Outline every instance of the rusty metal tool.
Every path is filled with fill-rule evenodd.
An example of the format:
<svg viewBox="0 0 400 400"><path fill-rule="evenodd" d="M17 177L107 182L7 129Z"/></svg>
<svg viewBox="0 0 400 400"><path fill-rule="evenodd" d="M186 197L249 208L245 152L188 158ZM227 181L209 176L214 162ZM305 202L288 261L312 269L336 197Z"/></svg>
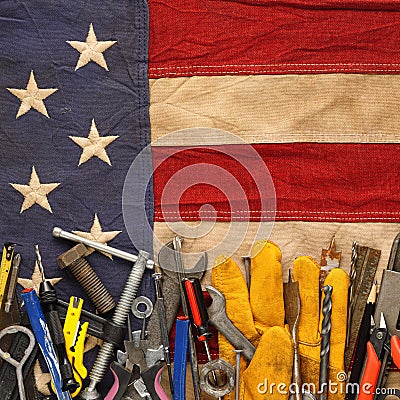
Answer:
<svg viewBox="0 0 400 400"><path fill-rule="evenodd" d="M325 279L331 270L335 268L339 267L340 263L341 256L341 252L337 250L335 240L335 236L333 236L330 243L329 247L326 249L322 249L321 256L320 267L321 265L320 276L320 288L323 289Z"/></svg>
<svg viewBox="0 0 400 400"><path fill-rule="evenodd" d="M365 246L357 245L356 249L357 253L356 258L356 262L354 268L355 272L352 285L352 299L350 299L349 310L349 319L347 339L348 343L346 348L345 357L345 365L346 371L348 371L353 354L361 324L362 319L370 292L373 284L381 253L382 251Z"/></svg>
<svg viewBox="0 0 400 400"><path fill-rule="evenodd" d="M111 310L116 306L113 298L91 266L84 257L88 250L86 246L80 243L58 256L57 263L60 269L69 269L73 275L80 284L94 304L99 313L103 314Z"/></svg>

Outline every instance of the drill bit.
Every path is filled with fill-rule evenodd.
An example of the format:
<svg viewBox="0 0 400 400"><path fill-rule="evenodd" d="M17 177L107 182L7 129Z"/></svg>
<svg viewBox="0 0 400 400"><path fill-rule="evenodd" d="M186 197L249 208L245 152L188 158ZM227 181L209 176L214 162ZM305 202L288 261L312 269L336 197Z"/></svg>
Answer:
<svg viewBox="0 0 400 400"><path fill-rule="evenodd" d="M41 274L42 280L43 282L47 280L46 279L44 273L44 269L42 264L42 260L38 245L35 245L35 251L37 260L37 264L40 272Z"/></svg>
<svg viewBox="0 0 400 400"><path fill-rule="evenodd" d="M350 284L348 292L348 299L349 303L347 319L346 345L348 348L350 339L350 334L352 319L354 308L354 295L355 291L354 289L356 276L357 274L356 267L358 256L358 244L355 240L352 245L351 261L350 268Z"/></svg>
<svg viewBox="0 0 400 400"><path fill-rule="evenodd" d="M322 313L323 317L321 333L320 367L319 388L319 400L327 400L328 389L329 367L330 345L331 324L332 304L332 293L333 289L332 286L327 285L322 288L325 295L323 300Z"/></svg>

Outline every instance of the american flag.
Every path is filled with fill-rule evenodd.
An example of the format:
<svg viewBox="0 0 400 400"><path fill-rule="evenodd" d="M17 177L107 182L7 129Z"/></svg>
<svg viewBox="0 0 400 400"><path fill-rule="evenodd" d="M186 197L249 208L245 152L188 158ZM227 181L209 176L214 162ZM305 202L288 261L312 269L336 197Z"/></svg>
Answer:
<svg viewBox="0 0 400 400"><path fill-rule="evenodd" d="M146 1L137 0L114 3L98 1L88 2L1 1L0 99L1 217L0 236L3 242L10 241L23 245L15 250L23 256L19 283L23 286L36 285L34 244L39 245L47 278L63 278L55 286L60 298L67 301L72 294L85 299L84 308L95 311L94 307L72 275L58 268L56 258L74 244L52 237L52 228L58 226L134 254L139 249L152 251L152 236L145 233L138 235L139 241L132 243L125 226L122 211L122 192L126 175L137 154L149 144L148 91L147 69L148 13ZM89 256L88 260L115 300L119 297L131 267L130 263L117 258L111 259L97 252ZM146 275L140 292L152 295L150 275ZM135 219L137 232L141 232L147 219L145 215L137 215ZM150 224L153 204L150 192L147 201ZM84 360L89 370L92 360L89 354ZM136 171L139 181L142 171Z"/></svg>
<svg viewBox="0 0 400 400"><path fill-rule="evenodd" d="M0 87L2 238L23 244L19 250L23 258L21 278L30 280L34 271L34 244L40 244L46 275L50 278L63 277L56 287L64 300L72 294L86 298L85 308L94 309L77 282L56 267L55 258L71 246L50 236L53 226L61 226L133 253L140 248L157 253L160 246L186 227L185 252L213 251L235 222L233 256L240 265L242 256L248 254L257 232L272 229L269 237L281 247L286 270L298 255L312 255L316 260L335 234L344 269L349 267L353 240L382 250L381 267L385 267L393 238L400 229L399 194L400 153L399 148L400 2L385 0L260 1L198 0L138 0L114 2L1 2L1 62ZM152 142L154 186L151 177L151 160L145 151L142 168L135 169L133 182L149 184L143 201L146 212L133 215L137 230L124 224L122 198L125 178L134 159ZM126 262L95 253L88 258L115 299L119 296L131 266ZM254 167L252 157L245 163L236 162L254 151L260 156L273 183L274 192L258 192L246 167ZM243 189L229 196L216 185L221 169ZM200 166L185 184L179 173L196 164ZM146 276L141 292L151 296L150 278ZM145 228L154 224L154 238ZM170 195L177 183L179 197ZM200 220L207 223L203 231L198 228ZM261 207L265 196L270 209ZM134 230L132 241L127 231ZM127 187L135 193L135 185Z"/></svg>

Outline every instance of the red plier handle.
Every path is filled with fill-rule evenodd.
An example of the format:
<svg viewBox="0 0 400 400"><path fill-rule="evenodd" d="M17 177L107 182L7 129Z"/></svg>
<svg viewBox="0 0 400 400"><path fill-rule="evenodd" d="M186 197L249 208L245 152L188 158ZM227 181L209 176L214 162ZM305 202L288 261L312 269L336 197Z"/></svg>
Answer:
<svg viewBox="0 0 400 400"><path fill-rule="evenodd" d="M395 335L391 337L390 342L391 350L391 354L393 361L398 369L399 367L400 369L400 338L397 336Z"/></svg>
<svg viewBox="0 0 400 400"><path fill-rule="evenodd" d="M381 367L381 361L380 361L373 345L370 341L367 344L367 358L363 376L361 382L359 395L357 400L373 400L376 388L377 382Z"/></svg>

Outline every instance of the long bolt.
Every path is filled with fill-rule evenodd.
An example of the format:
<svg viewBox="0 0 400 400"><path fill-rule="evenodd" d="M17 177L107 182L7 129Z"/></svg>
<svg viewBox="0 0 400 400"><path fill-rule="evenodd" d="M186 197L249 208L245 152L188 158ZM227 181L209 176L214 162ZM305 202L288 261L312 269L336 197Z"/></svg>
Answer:
<svg viewBox="0 0 400 400"><path fill-rule="evenodd" d="M237 350L233 350L234 353L236 353L236 357L235 376L235 400L238 400L239 398L240 384L240 369L241 353L244 351L239 349Z"/></svg>
<svg viewBox="0 0 400 400"><path fill-rule="evenodd" d="M115 307L115 303L113 298L101 281L84 256L87 252L87 247L82 244L78 244L61 255L57 258L57 263L60 269L68 268L83 288L96 307L100 314L106 313Z"/></svg>
<svg viewBox="0 0 400 400"><path fill-rule="evenodd" d="M150 254L144 251L139 251L137 260L132 269L124 288L117 305L112 318L112 322L119 327L123 327L127 319L133 301L135 297L143 276L146 267L152 269L154 265L153 263L147 263L150 258ZM101 397L96 389L96 385L102 380L112 357L114 349L114 344L105 341L100 349L90 374L90 382L88 387L81 394L82 399L89 400L100 399Z"/></svg>
<svg viewBox="0 0 400 400"><path fill-rule="evenodd" d="M327 285L323 287L323 291L325 295L323 302L322 311L323 319L322 323L321 336L320 364L319 392L319 400L327 400L328 394L329 361L330 353L330 345L331 325L332 303L332 293L333 289L332 286Z"/></svg>

